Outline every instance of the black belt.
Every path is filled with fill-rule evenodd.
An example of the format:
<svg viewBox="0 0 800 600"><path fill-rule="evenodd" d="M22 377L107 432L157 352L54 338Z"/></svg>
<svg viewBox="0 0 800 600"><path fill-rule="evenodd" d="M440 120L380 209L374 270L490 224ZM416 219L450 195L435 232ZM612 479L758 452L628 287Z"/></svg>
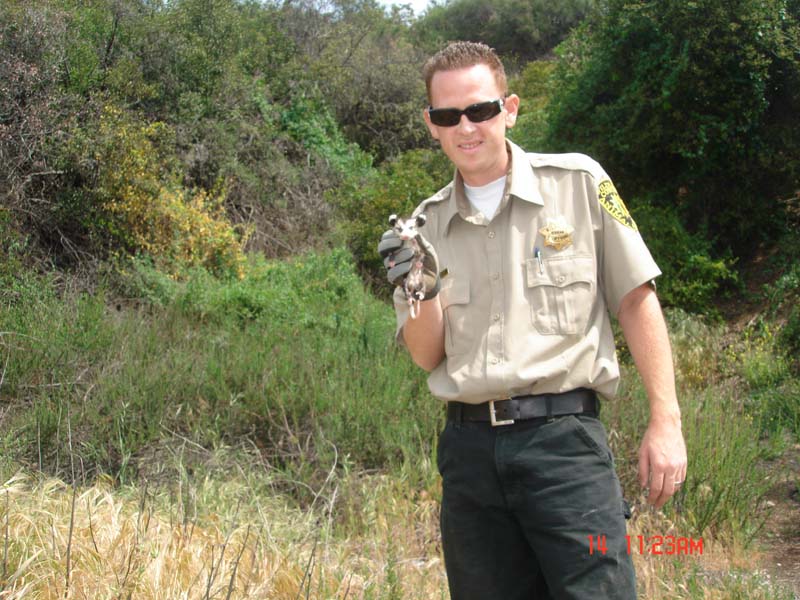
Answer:
<svg viewBox="0 0 800 600"><path fill-rule="evenodd" d="M475 404L452 401L447 403L447 419L457 421L490 422L493 426L513 424L515 421L542 418L550 419L557 416L586 413L599 414L599 405L596 393L592 390L581 388L569 392L553 394L527 395Z"/></svg>

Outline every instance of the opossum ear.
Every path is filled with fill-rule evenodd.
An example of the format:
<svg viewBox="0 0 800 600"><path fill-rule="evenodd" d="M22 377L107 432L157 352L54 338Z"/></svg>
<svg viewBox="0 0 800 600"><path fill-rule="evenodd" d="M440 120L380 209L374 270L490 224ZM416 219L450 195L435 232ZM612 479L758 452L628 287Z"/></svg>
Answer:
<svg viewBox="0 0 800 600"><path fill-rule="evenodd" d="M389 225L393 227L394 227L397 221L397 215L395 214L391 214L388 220Z"/></svg>
<svg viewBox="0 0 800 600"><path fill-rule="evenodd" d="M426 222L427 218L426 218L425 214L421 213L416 217L416 223L418 227L419 227L423 226Z"/></svg>

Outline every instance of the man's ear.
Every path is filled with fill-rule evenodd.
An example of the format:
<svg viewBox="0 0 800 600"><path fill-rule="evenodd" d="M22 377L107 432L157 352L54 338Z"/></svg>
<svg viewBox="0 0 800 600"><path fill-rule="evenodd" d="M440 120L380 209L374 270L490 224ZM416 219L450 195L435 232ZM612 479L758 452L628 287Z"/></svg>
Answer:
<svg viewBox="0 0 800 600"><path fill-rule="evenodd" d="M506 112L506 127L510 128L515 125L519 109L520 101L519 97L515 94L510 94L504 101L504 108Z"/></svg>
<svg viewBox="0 0 800 600"><path fill-rule="evenodd" d="M423 110L423 117L427 127L428 127L429 131L434 139L439 140L438 127L433 124L430 119L427 108Z"/></svg>

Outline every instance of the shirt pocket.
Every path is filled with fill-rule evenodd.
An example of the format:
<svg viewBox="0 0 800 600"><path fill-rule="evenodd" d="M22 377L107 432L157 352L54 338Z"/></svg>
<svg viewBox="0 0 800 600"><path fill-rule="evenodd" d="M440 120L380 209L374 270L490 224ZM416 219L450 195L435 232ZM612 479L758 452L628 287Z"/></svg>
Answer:
<svg viewBox="0 0 800 600"><path fill-rule="evenodd" d="M532 324L540 334L551 335L574 335L584 331L588 323L594 301L596 276L594 257L590 255L565 255L541 259L533 258L525 261L527 285Z"/></svg>
<svg viewBox="0 0 800 600"><path fill-rule="evenodd" d="M469 347L469 327L470 323L469 312L470 290L469 281L450 277L442 279L442 286L440 292L440 301L444 315L445 335L445 350L447 355L454 355L465 352Z"/></svg>

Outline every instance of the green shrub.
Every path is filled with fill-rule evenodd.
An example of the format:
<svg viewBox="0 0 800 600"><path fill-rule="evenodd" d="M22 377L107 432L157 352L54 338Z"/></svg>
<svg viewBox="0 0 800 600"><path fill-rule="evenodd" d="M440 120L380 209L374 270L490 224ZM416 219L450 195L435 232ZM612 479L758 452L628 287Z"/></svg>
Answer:
<svg viewBox="0 0 800 600"><path fill-rule="evenodd" d="M548 120L547 109L551 99L556 92L553 81L553 74L556 66L554 61L539 60L528 63L520 75L511 79L509 83L509 89L511 93L516 93L520 98L520 110L515 127L508 131L508 136L527 151L534 152L549 152L547 136Z"/></svg>
<svg viewBox="0 0 800 600"><path fill-rule="evenodd" d="M320 159L325 164L329 165L340 178L357 177L363 174L371 165L371 159L368 154L362 152L356 144L347 142L342 134L336 121L324 101L315 95L297 97L281 114L281 127L295 140Z"/></svg>
<svg viewBox="0 0 800 600"><path fill-rule="evenodd" d="M753 278L758 281L766 281L755 298L765 306L760 316L779 325L777 333L777 350L784 356L790 368L795 375L800 375L800 291L800 263L797 258L800 254L800 196L796 195L785 203L791 218L786 230L769 245L768 245L756 265L759 271Z"/></svg>
<svg viewBox="0 0 800 600"><path fill-rule="evenodd" d="M688 232L681 222L674 208L656 206L636 201L637 207L633 213L638 226L653 256L663 273L657 280L659 297L665 305L678 307L691 312L716 315L715 301L719 301L721 292L729 290L738 283L738 275L733 269L733 260L725 258L714 258L711 241L701 235Z"/></svg>
<svg viewBox="0 0 800 600"><path fill-rule="evenodd" d="M745 398L744 409L749 417L754 420L759 434L763 437L774 437L773 434L781 435L785 429L800 436L800 387L792 372L792 355L787 353L783 343L784 332L778 323L760 317L743 330L741 338L726 348L725 357L732 375L741 380Z"/></svg>
<svg viewBox="0 0 800 600"><path fill-rule="evenodd" d="M63 210L75 216L90 233L99 245L123 253L145 253L165 270L174 274L188 267L201 265L220 274L242 276L244 263L243 244L249 232L233 226L224 211L225 189L221 184L211 191L185 189L172 171L173 159L164 145L171 132L163 122L143 124L130 113L112 104L106 104L94 129L82 128L77 131L69 150L75 163L91 183L82 185L64 194Z"/></svg>
<svg viewBox="0 0 800 600"><path fill-rule="evenodd" d="M800 374L800 307L796 305L791 308L785 324L779 335L780 344L785 348L793 369L796 374Z"/></svg>
<svg viewBox="0 0 800 600"><path fill-rule="evenodd" d="M722 383L729 375L724 349L726 328L723 322L709 319L700 315L689 313L679 308L666 308L664 313L668 328L679 395L689 391L693 392Z"/></svg>
<svg viewBox="0 0 800 600"><path fill-rule="evenodd" d="M452 0L431 4L424 15L414 26L415 33L424 44L433 48L451 40L466 40L483 42L496 49L508 67L520 62L535 60L548 54L592 9L594 2L590 0L562 0L555 2L544 0Z"/></svg>
<svg viewBox="0 0 800 600"><path fill-rule="evenodd" d="M739 336L722 324L680 310L668 309L666 315L676 368L677 391L688 458L687 483L664 508L668 518L694 536L702 536L704 531L745 544L752 542L767 517L766 506L767 494L775 482L772 470L764 463L774 451L770 446L779 445L784 427L792 427L798 418L797 384L786 377L785 364L773 353L775 340L768 326L752 327ZM608 425L610 443L617 459L618 472L627 498L637 500L644 508L644 498L638 482L638 450L649 419L648 399L644 385L635 372L632 359L621 360L622 374L619 397L604 404L601 416ZM766 415L772 415L772 423L765 421Z"/></svg>
<svg viewBox="0 0 800 600"><path fill-rule="evenodd" d="M698 538L705 533L736 540L743 544L749 544L764 522L766 495L772 484L766 471L761 467L765 452L760 445L757 419L745 411L735 390L725 384L710 384L695 388L682 388L679 392L683 433L687 448L688 466L686 483L664 508L668 518L687 534ZM607 427L625 497L637 502L637 509L646 510L644 494L638 482L638 450L649 419L647 394L640 380L625 366L619 396L616 400L604 404L601 416Z"/></svg>
<svg viewBox="0 0 800 600"><path fill-rule="evenodd" d="M119 13L115 16L107 0L92 0L77 2L73 0L55 0L50 6L59 6L69 17L66 22L64 67L65 79L65 87L69 90L84 96L88 95L91 90L102 85L106 76L106 70L113 60L111 54L115 47L114 42L119 33Z"/></svg>
<svg viewBox="0 0 800 600"><path fill-rule="evenodd" d="M29 299L29 295L36 295L40 290L39 278L25 266L26 260L29 256L29 237L21 232L19 226L14 220L11 211L0 207L0 305L9 305Z"/></svg>
<svg viewBox="0 0 800 600"><path fill-rule="evenodd" d="M749 399L749 409L756 419L760 427L762 435L776 434L781 435L785 430L793 434L796 440L800 442L800 381L788 378L773 387L758 389L753 391Z"/></svg>
<svg viewBox="0 0 800 600"><path fill-rule="evenodd" d="M800 298L800 264L793 262L787 266L782 274L765 287L764 294L769 304L769 308L773 314L779 313L787 304L791 303L792 299ZM790 260L797 258L796 250L800 248L800 244L795 241L795 247L789 246L788 248L784 247L781 241L779 247L784 255Z"/></svg>
<svg viewBox="0 0 800 600"><path fill-rule="evenodd" d="M741 338L727 348L729 361L733 366L736 374L743 379L749 391L759 391L774 388L781 384L789 374L788 367L778 343L778 328L775 324L759 316L742 331Z"/></svg>
<svg viewBox="0 0 800 600"><path fill-rule="evenodd" d="M241 241L249 240L248 248L276 257L325 246L333 219L323 193L370 169L371 157L346 139L333 115L332 88L322 88L311 48L298 47L309 18L320 17L317 6L285 7L233 0L184 0L131 8L111 0L44 0L34 3L12 0L0 5L0 80L9 82L0 98L0 187L8 191L3 204L14 209L34 241L64 265L117 254L148 253L165 268L168 263L203 264L213 269L237 272L241 262ZM317 23L337 39L325 38L329 61L340 61L352 41L332 20ZM310 45L319 49L317 35L310 35ZM400 35L399 30L390 30L388 40ZM337 76L337 90L348 86ZM356 93L353 103L365 100Z"/></svg>
<svg viewBox="0 0 800 600"><path fill-rule="evenodd" d="M73 443L84 469L106 471L126 479L136 475L136 462L166 434L188 437L202 445L255 443L274 465L291 470L301 482L320 483L335 463L365 468L391 468L428 462L444 412L425 387L425 375L394 342L394 317L390 308L366 293L349 252L341 249L325 254L307 254L288 261L269 261L251 255L243 279L217 278L201 267L187 270L178 282L140 260L128 268L124 289L132 301L109 307L103 294L37 300L31 295L0 311L0 331L15 333L0 337L7 366L0 398L10 406L0 447L16 460L40 465L50 472L68 469L68 414L73 430ZM136 309L134 299L146 297L157 301Z"/></svg>
<svg viewBox="0 0 800 600"><path fill-rule="evenodd" d="M422 110L425 105L425 88L419 72L425 59L423 51L408 41L408 24L398 11L390 14L378 4L359 3L358 9L341 10L324 25L326 42L319 50L308 48L309 76L317 82L341 129L347 137L381 162L404 151L430 144L428 132L423 123ZM287 26L291 28L295 20L306 24L313 16L305 12L282 11ZM299 46L307 45L309 41L299 41ZM336 5L330 4L331 9L336 10Z"/></svg>
<svg viewBox="0 0 800 600"><path fill-rule="evenodd" d="M797 333L798 323L798 301L800 301L800 264L797 259L800 248L800 228L789 231L775 242L775 251L769 258L765 267L772 276L768 283L764 285L762 292L763 298L767 304L767 313L770 317L786 321L782 333L781 338L787 350L794 352L800 349L800 338Z"/></svg>
<svg viewBox="0 0 800 600"><path fill-rule="evenodd" d="M800 62L795 47L800 28L797 4L783 0L673 0L647 1L609 0L560 47L556 83L558 93L551 102L549 140L558 149L586 152L601 162L618 182L621 193L627 198L649 197L662 206L677 205L683 225L692 231L709 231L718 246L745 257L760 241L771 240L786 218L779 199L793 193L800 163L800 135L792 120L800 105Z"/></svg>

